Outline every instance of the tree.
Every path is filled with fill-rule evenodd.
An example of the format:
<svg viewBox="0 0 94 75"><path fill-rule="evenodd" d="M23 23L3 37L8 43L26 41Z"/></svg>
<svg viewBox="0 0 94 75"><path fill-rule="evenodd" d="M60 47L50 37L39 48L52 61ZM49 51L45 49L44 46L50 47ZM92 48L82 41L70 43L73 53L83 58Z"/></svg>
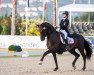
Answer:
<svg viewBox="0 0 94 75"><path fill-rule="evenodd" d="M0 25L2 26L2 30L1 34L4 35L9 35L10 34L11 26L11 22L10 17L5 17L7 16L3 17L4 18L0 20Z"/></svg>
<svg viewBox="0 0 94 75"><path fill-rule="evenodd" d="M81 19L77 16L74 16L74 21L76 21L76 22L80 20Z"/></svg>
<svg viewBox="0 0 94 75"><path fill-rule="evenodd" d="M0 35L3 29L1 25L0 26Z"/></svg>
<svg viewBox="0 0 94 75"><path fill-rule="evenodd" d="M79 16L75 16L74 19L74 21L77 21L75 22L79 21L84 22L88 22L88 17L90 13L90 21L93 22L94 22L94 12L91 13L90 11L89 13L85 13L78 17Z"/></svg>
<svg viewBox="0 0 94 75"><path fill-rule="evenodd" d="M42 23L42 19L30 19L32 20L28 20L28 35L31 36L39 36L40 35L38 30L36 26L37 24L41 24ZM20 26L22 26L20 30L21 30L21 35L25 35L25 27L26 29L25 25L26 21L24 20L22 20L22 25Z"/></svg>
<svg viewBox="0 0 94 75"><path fill-rule="evenodd" d="M88 22L88 13L85 13L81 15L80 20L82 22Z"/></svg>
<svg viewBox="0 0 94 75"><path fill-rule="evenodd" d="M93 11L90 15L90 21L93 22L94 22L94 13Z"/></svg>

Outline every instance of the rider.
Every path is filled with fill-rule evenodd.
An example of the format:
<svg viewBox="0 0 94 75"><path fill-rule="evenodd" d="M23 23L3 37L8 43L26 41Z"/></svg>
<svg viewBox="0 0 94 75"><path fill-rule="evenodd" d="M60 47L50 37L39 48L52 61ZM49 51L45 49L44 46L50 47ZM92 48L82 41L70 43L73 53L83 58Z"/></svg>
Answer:
<svg viewBox="0 0 94 75"><path fill-rule="evenodd" d="M67 37L71 35L70 34L68 30L69 21L68 18L69 13L66 11L64 12L63 13L63 18L60 23L60 33L62 38L63 36L66 46L66 50L69 50L68 42ZM64 37L63 35L64 33Z"/></svg>

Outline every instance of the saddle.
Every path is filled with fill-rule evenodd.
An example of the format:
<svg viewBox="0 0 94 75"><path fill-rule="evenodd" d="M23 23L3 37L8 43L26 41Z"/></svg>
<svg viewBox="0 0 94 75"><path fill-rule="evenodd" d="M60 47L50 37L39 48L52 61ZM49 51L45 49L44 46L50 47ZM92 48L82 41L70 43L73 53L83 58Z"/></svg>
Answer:
<svg viewBox="0 0 94 75"><path fill-rule="evenodd" d="M67 37L68 43L69 44L73 44L74 43L74 39L71 37ZM65 44L65 41L64 41L62 36L61 35L60 33L60 38L62 43Z"/></svg>

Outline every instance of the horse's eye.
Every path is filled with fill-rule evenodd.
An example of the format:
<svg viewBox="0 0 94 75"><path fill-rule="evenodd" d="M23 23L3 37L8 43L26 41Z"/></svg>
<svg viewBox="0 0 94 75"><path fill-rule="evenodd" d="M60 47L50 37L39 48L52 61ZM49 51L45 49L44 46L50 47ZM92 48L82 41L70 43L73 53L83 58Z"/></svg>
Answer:
<svg viewBox="0 0 94 75"><path fill-rule="evenodd" d="M45 28L47 27L43 27L43 30L47 29Z"/></svg>

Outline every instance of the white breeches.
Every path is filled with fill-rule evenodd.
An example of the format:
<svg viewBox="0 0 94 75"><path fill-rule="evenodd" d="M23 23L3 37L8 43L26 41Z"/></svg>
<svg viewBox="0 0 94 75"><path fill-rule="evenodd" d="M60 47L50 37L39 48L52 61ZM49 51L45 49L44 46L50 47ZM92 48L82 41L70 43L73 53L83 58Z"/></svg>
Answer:
<svg viewBox="0 0 94 75"><path fill-rule="evenodd" d="M61 33L64 34L64 39L67 39L68 34L67 33L65 30L60 30Z"/></svg>

